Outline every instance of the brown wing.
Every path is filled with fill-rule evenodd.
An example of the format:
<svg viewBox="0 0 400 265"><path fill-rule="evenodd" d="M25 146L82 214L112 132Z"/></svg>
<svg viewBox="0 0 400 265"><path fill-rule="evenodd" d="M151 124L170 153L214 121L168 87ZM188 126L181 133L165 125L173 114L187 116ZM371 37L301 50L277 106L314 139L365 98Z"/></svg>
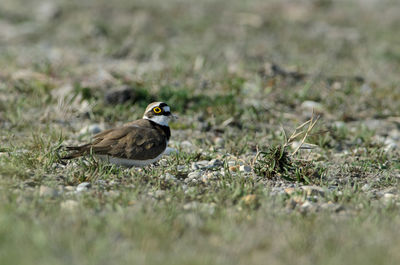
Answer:
<svg viewBox="0 0 400 265"><path fill-rule="evenodd" d="M134 126L126 126L108 130L94 136L94 141L90 144L79 147L69 149L78 151L65 158L72 158L91 153L102 155L107 155L122 158L140 160L145 160L154 158L164 151L166 147L166 138L162 131L147 127L140 127Z"/></svg>

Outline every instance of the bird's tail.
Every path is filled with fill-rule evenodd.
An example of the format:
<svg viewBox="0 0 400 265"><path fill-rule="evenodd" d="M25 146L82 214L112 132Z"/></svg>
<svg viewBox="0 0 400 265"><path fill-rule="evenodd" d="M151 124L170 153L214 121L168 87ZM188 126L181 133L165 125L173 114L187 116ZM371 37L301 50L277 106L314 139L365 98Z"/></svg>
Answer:
<svg viewBox="0 0 400 265"><path fill-rule="evenodd" d="M87 154L88 146L89 148L90 144L85 144L87 145L77 146L67 146L64 148L68 150L66 151L70 151L70 153L62 157L61 158L61 159L66 160L76 158L84 155Z"/></svg>

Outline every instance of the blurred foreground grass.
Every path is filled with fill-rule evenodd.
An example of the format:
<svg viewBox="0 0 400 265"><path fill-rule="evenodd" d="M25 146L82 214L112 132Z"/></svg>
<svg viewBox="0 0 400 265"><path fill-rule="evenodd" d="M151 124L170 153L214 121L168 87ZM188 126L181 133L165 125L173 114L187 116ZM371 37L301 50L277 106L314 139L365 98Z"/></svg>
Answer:
<svg viewBox="0 0 400 265"><path fill-rule="evenodd" d="M400 67L400 6L396 0L374 1L333 1L325 0L303 1L190 1L67 0L45 1L2 0L0 4L0 247L0 264L320 264L399 264L399 206L400 92L398 71ZM104 129L141 117L144 107L152 100L165 100L181 118L172 125L173 135L170 145L181 152L161 160L160 165L143 169L126 169L99 163L90 158L63 165L58 162L58 147L65 142L82 143L91 137L81 129L95 124ZM272 179L246 172L246 166L252 166L257 149L265 150L282 142L282 127L291 130L311 117L312 108L321 116L317 129L326 133L311 135L308 141L319 148L301 152L295 159L311 161L312 170L294 169L307 177L308 183L289 181L285 177ZM193 170L197 162L214 160L222 162L217 167L205 170ZM91 182L89 190L77 192L75 186L82 182ZM203 178L187 181L192 172L201 172Z"/></svg>

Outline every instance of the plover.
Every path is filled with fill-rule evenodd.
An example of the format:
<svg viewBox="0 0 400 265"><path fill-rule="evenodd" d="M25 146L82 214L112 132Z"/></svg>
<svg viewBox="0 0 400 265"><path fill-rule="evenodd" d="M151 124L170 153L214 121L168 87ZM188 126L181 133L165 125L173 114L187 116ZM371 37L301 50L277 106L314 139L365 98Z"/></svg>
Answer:
<svg viewBox="0 0 400 265"><path fill-rule="evenodd" d="M96 157L114 164L130 167L142 167L158 161L161 157L166 149L171 135L169 124L171 120L177 117L171 113L170 108L165 102L153 102L147 106L142 119L136 120L119 127L107 130L95 135L92 142L79 146L73 146L65 147L71 152L62 159L70 159L92 154Z"/></svg>

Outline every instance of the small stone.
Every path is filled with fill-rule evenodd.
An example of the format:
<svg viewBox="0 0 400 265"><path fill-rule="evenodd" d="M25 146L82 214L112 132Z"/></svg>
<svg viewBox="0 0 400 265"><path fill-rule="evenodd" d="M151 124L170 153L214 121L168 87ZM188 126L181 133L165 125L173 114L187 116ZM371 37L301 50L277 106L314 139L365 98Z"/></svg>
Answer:
<svg viewBox="0 0 400 265"><path fill-rule="evenodd" d="M179 152L177 149L169 147L168 146L164 152L164 155L178 154Z"/></svg>
<svg viewBox="0 0 400 265"><path fill-rule="evenodd" d="M104 128L104 126L102 126L99 124L92 124L84 127L80 130L79 135L82 136L88 134L96 134L101 132Z"/></svg>
<svg viewBox="0 0 400 265"><path fill-rule="evenodd" d="M367 183L368 184L364 184L361 188L362 191L369 191L371 189L371 185Z"/></svg>
<svg viewBox="0 0 400 265"><path fill-rule="evenodd" d="M364 125L370 130L379 130L380 128L384 128L386 124L385 123L383 120L375 119L367 119L363 121L363 125Z"/></svg>
<svg viewBox="0 0 400 265"><path fill-rule="evenodd" d="M177 168L178 171L185 171L187 168L187 166L185 165L178 165Z"/></svg>
<svg viewBox="0 0 400 265"><path fill-rule="evenodd" d="M100 186L104 186L108 183L104 180L100 179L98 180L96 180L95 183Z"/></svg>
<svg viewBox="0 0 400 265"><path fill-rule="evenodd" d="M398 148L398 146L397 142L390 138L386 138L384 142L385 146L384 149L387 153L388 152L392 151Z"/></svg>
<svg viewBox="0 0 400 265"><path fill-rule="evenodd" d="M306 109L304 110L310 111L314 110L318 112L324 112L324 108L322 104L318 102L312 101L305 101L301 104L301 108Z"/></svg>
<svg viewBox="0 0 400 265"><path fill-rule="evenodd" d="M73 200L67 200L63 202L62 202L60 206L61 206L62 209L69 210L74 210L78 207L79 203L77 201Z"/></svg>
<svg viewBox="0 0 400 265"><path fill-rule="evenodd" d="M170 174L171 173L166 173L164 177L165 180L168 181L175 181L176 179L176 177L175 176Z"/></svg>
<svg viewBox="0 0 400 265"><path fill-rule="evenodd" d="M361 87L360 89L363 94L368 94L372 92L373 90L370 85L369 85L365 83L361 86Z"/></svg>
<svg viewBox="0 0 400 265"><path fill-rule="evenodd" d="M383 196L383 198L387 199L391 199L396 197L397 196L391 193L385 193Z"/></svg>
<svg viewBox="0 0 400 265"><path fill-rule="evenodd" d="M388 134L388 136L392 139L396 141L400 141L400 130L396 129L391 130Z"/></svg>
<svg viewBox="0 0 400 265"><path fill-rule="evenodd" d="M232 160L229 160L227 164L228 164L229 167L234 166L236 165L236 161Z"/></svg>
<svg viewBox="0 0 400 265"><path fill-rule="evenodd" d="M213 159L208 163L207 168L210 169L215 168L223 165L223 162L218 159Z"/></svg>
<svg viewBox="0 0 400 265"><path fill-rule="evenodd" d="M330 201L329 202L321 204L320 207L321 209L328 210L333 212L337 212L336 213L344 210L344 207L341 205L336 204Z"/></svg>
<svg viewBox="0 0 400 265"><path fill-rule="evenodd" d="M202 168L207 168L208 165L210 161L204 160L201 161L193 162L191 167L193 170L204 169Z"/></svg>
<svg viewBox="0 0 400 265"><path fill-rule="evenodd" d="M242 173L243 172L248 173L252 171L252 168L250 166L246 165L241 165L239 169Z"/></svg>
<svg viewBox="0 0 400 265"><path fill-rule="evenodd" d="M332 88L336 90L340 90L342 88L342 84L339 82L337 81L332 84Z"/></svg>
<svg viewBox="0 0 400 265"><path fill-rule="evenodd" d="M75 189L75 187L73 186L66 186L63 188L67 191L74 191Z"/></svg>
<svg viewBox="0 0 400 265"><path fill-rule="evenodd" d="M39 193L40 196L45 197L55 197L60 193L55 189L50 187L44 186L40 186Z"/></svg>
<svg viewBox="0 0 400 265"><path fill-rule="evenodd" d="M192 180L191 178L191 183L193 184L197 184L198 183L198 179L193 178Z"/></svg>
<svg viewBox="0 0 400 265"><path fill-rule="evenodd" d="M342 121L335 121L333 124L333 126L337 128L337 129L341 129L346 127L346 123Z"/></svg>
<svg viewBox="0 0 400 265"><path fill-rule="evenodd" d="M81 192L86 191L91 187L91 183L89 182L83 182L79 184L76 189L77 192Z"/></svg>
<svg viewBox="0 0 400 265"><path fill-rule="evenodd" d="M194 145L190 142L186 140L184 142L183 140L180 144L180 147L184 149L191 149L193 146Z"/></svg>
<svg viewBox="0 0 400 265"><path fill-rule="evenodd" d="M202 174L200 172L196 171L192 172L190 172L187 177L189 179L196 179L200 178Z"/></svg>
<svg viewBox="0 0 400 265"><path fill-rule="evenodd" d="M221 137L216 137L214 140L215 145L219 147L223 147L225 143L224 139Z"/></svg>
<svg viewBox="0 0 400 265"><path fill-rule="evenodd" d="M382 201L387 204L394 202L394 201L397 197L397 196L391 193L385 193L382 198Z"/></svg>
<svg viewBox="0 0 400 265"><path fill-rule="evenodd" d="M301 205L301 209L307 211L311 210L314 206L311 202L307 201L306 201Z"/></svg>

